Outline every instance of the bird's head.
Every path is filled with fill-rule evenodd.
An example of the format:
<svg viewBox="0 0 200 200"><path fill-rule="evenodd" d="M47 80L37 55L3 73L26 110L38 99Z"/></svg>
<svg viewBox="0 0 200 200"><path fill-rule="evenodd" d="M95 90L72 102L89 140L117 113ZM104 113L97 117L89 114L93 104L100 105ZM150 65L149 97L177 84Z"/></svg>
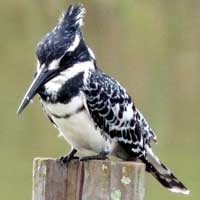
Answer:
<svg viewBox="0 0 200 200"><path fill-rule="evenodd" d="M36 54L38 63L37 67L37 71L34 79L31 85L27 91L18 109L17 114L21 113L29 103L32 98L36 95L41 87L49 81L59 75L62 71L66 70L76 64L81 62L90 61L95 62L95 58L93 53L85 43L82 36L81 27L83 24L83 18L85 13L85 9L80 5L74 6L70 5L66 11L61 17L56 25L53 30L45 35L38 44L37 47Z"/></svg>

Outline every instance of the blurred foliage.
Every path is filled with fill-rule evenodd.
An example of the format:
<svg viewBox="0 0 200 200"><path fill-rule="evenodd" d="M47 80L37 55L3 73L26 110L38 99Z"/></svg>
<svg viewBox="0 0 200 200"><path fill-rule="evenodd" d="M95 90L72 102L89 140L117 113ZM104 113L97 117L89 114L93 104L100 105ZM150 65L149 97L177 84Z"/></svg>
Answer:
<svg viewBox="0 0 200 200"><path fill-rule="evenodd" d="M200 71L200 41L199 37L200 29L200 1L194 0L170 1L162 0L158 1L154 0L147 1L131 0L124 1L110 0L97 0L89 1L83 0L82 2L87 9L87 15L85 19L84 34L86 41L96 54L98 66L121 82L126 88L146 117L157 134L159 143L153 146L158 155L191 190L191 195L187 197L171 193L160 186L151 176L147 175L146 192L146 199L151 200L160 199L164 200L199 199L200 178L199 171L200 167L199 154L200 106L200 81L199 77ZM27 109L20 117L16 117L16 111L21 99L30 83L35 69L35 47L38 40L55 25L60 14L68 4L81 1L31 0L27 1L23 0L18 1L9 0L0 2L0 10L1 14L0 21L1 26L0 43L1 76L0 80L1 94L0 103L1 107L0 148L1 163L0 182L0 199L9 199L24 200L31 199L32 171L32 161L34 157L57 157L67 151L68 147L63 139L57 138L57 131L53 128L44 115L37 99Z"/></svg>

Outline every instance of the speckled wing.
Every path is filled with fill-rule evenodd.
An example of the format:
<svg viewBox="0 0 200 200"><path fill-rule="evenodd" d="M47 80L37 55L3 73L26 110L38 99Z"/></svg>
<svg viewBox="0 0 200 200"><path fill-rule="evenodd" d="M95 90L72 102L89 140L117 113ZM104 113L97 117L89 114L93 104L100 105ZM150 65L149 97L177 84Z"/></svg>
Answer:
<svg viewBox="0 0 200 200"><path fill-rule="evenodd" d="M157 143L157 138L155 134L151 128L150 127L148 123L141 112L136 108L136 120L139 125L140 129L141 127L141 132L143 136L144 140L144 144L148 144L150 147L150 142L153 141Z"/></svg>
<svg viewBox="0 0 200 200"><path fill-rule="evenodd" d="M153 135L149 134L147 130L148 129L148 125L146 121L140 113L135 107L133 102L130 97L127 93L125 89L116 81L107 75L103 73L99 70L95 70L97 71L90 72L89 78L87 79L84 91L86 95L86 101L89 112L97 127L100 128L103 135L112 139L116 138L126 151L135 157L139 157L145 154L144 149L144 142L148 143Z"/></svg>
<svg viewBox="0 0 200 200"><path fill-rule="evenodd" d="M128 153L128 157L126 159L130 160L135 159L140 159L146 166L146 170L150 173L165 187L174 192L177 192L185 194L189 194L189 191L173 174L158 158L153 152L150 145L151 141L156 141L156 137L143 116L139 110L134 106L133 102L130 97L125 90L119 83L100 71L96 70L89 73L89 74L85 81L85 85L84 89L86 97L86 101L89 112L97 127L100 128L102 134L106 138L113 139L117 140L123 149Z"/></svg>

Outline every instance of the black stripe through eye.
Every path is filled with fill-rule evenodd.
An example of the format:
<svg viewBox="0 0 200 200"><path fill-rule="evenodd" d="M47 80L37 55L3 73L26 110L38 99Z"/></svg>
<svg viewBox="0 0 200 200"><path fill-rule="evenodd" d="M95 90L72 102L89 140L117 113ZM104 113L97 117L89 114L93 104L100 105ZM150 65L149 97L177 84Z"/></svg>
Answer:
<svg viewBox="0 0 200 200"><path fill-rule="evenodd" d="M62 59L61 59L60 63L60 67L68 68L69 67L74 63L74 59L72 55L72 52L66 52Z"/></svg>

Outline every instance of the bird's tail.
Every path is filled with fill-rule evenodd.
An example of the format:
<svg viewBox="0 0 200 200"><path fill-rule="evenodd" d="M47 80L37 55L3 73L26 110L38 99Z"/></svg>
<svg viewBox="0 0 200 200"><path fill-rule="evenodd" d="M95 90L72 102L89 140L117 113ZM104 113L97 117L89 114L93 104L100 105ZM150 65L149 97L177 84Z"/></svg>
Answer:
<svg viewBox="0 0 200 200"><path fill-rule="evenodd" d="M180 193L187 195L188 195L190 191L177 179L167 167L160 162L158 158L154 154L149 146L147 146L146 149L146 158L141 159L143 160L143 161L146 165L146 171L147 171L153 175L162 185L168 189L173 192Z"/></svg>

